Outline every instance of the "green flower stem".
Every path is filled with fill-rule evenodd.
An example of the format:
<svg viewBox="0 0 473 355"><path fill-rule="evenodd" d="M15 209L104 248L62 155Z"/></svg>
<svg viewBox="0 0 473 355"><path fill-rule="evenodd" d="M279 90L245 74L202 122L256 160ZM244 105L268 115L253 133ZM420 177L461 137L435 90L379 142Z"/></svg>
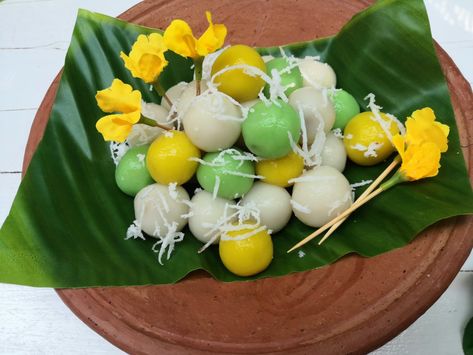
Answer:
<svg viewBox="0 0 473 355"><path fill-rule="evenodd" d="M172 106L173 104L169 97L166 95L166 91L165 90L162 86L158 79L152 84L154 88L159 95L166 100L169 105Z"/></svg>
<svg viewBox="0 0 473 355"><path fill-rule="evenodd" d="M197 96L200 95L201 91L201 83L202 75L203 63L204 57L198 57L193 60L195 69L196 87L196 94Z"/></svg>
<svg viewBox="0 0 473 355"><path fill-rule="evenodd" d="M168 127L160 124L154 120L141 115L141 119L137 122L143 124L153 127L158 127L164 130L166 130L168 131L172 129Z"/></svg>
<svg viewBox="0 0 473 355"><path fill-rule="evenodd" d="M404 182L407 181L407 180L404 174L399 170L389 179L385 183L381 184L379 189L381 189L384 191L385 191L396 185Z"/></svg>

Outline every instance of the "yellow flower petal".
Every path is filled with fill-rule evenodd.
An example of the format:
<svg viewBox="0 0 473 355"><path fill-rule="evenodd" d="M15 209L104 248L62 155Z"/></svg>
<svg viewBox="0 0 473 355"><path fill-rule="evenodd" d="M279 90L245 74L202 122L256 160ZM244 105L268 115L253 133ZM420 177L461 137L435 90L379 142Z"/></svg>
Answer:
<svg viewBox="0 0 473 355"><path fill-rule="evenodd" d="M440 167L441 152L438 146L432 142L426 142L419 145L409 145L404 155L400 171L409 180L413 181L425 178L432 177L437 175Z"/></svg>
<svg viewBox="0 0 473 355"><path fill-rule="evenodd" d="M436 144L439 148L441 152L446 152L448 149L448 141L449 127L438 122L435 122L436 116L431 108L424 108L424 109L413 111L412 116L407 118L406 125L406 141L408 145L419 145L425 142L431 142Z"/></svg>
<svg viewBox="0 0 473 355"><path fill-rule="evenodd" d="M172 21L170 25L167 28L164 33L164 43L169 49L182 56L185 57L197 58L199 56L195 49L196 45L196 40L190 27L185 21L178 19Z"/></svg>
<svg viewBox="0 0 473 355"><path fill-rule="evenodd" d="M137 90L133 90L131 86L122 82L120 79L114 79L111 86L109 88L97 92L96 97L97 103L101 110L108 113L119 112L124 113L128 113L137 111L141 111L141 93Z"/></svg>
<svg viewBox="0 0 473 355"><path fill-rule="evenodd" d="M154 83L168 63L164 56L164 53L167 49L162 36L156 33L152 33L150 36L139 35L128 56L121 51L120 56L123 60L126 68L130 70L133 76L133 77L142 79L147 83Z"/></svg>
<svg viewBox="0 0 473 355"><path fill-rule="evenodd" d="M139 120L140 116L140 112L132 112L134 113L123 114L119 114L109 115L101 118L96 124L96 129L102 134L105 141L111 141L124 142L130 133L132 129L133 123L135 123Z"/></svg>
<svg viewBox="0 0 473 355"><path fill-rule="evenodd" d="M158 76L162 71L162 69L166 66L168 62L163 58L161 58L152 54L146 54L148 53L142 55L138 63L140 70L140 78L144 80L147 83L151 83L155 82Z"/></svg>
<svg viewBox="0 0 473 355"><path fill-rule="evenodd" d="M225 25L221 24L213 24L212 19L211 13L208 11L206 11L206 15L209 25L207 29L197 41L196 46L197 53L201 56L205 56L209 54L214 52L223 46L227 33L227 29Z"/></svg>
<svg viewBox="0 0 473 355"><path fill-rule="evenodd" d="M402 159L404 157L405 149L405 138L399 134L396 134L392 139L392 143L395 148L398 152Z"/></svg>

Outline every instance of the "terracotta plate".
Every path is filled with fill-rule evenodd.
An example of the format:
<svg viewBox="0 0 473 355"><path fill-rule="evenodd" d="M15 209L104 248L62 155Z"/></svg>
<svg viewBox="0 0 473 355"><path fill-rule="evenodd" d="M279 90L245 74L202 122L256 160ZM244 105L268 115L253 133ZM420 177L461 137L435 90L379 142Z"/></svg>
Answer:
<svg viewBox="0 0 473 355"><path fill-rule="evenodd" d="M473 218L457 218L435 225L406 247L371 259L349 256L328 267L283 277L250 282L228 283L216 282L205 274L196 273L176 285L164 286L81 289L58 290L59 296L86 323L105 338L125 351L144 354L155 353L317 353L325 354L370 351L391 339L408 326L432 305L452 281L472 248ZM202 14L207 8L228 27L232 42L263 46L283 44L335 34L354 14L369 5L369 1L347 1L325 0L299 1L277 0L211 1L144 1L123 14L121 18L143 25L162 28L177 16L188 19L193 28L203 32L205 24ZM448 81L466 159L472 176L473 147L470 142L473 136L473 96L469 85L446 53L437 46L443 69ZM28 165L46 124L58 85L57 77L43 100L32 128L25 156L24 167Z"/></svg>

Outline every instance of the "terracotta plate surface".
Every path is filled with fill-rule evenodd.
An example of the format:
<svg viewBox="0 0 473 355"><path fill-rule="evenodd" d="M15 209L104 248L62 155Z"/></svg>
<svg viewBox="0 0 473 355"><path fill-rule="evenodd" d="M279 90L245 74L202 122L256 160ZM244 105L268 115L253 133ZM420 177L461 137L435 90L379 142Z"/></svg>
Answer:
<svg viewBox="0 0 473 355"><path fill-rule="evenodd" d="M383 344L401 332L431 306L450 284L468 255L473 245L473 218L456 218L435 225L406 247L369 259L353 256L346 257L332 265L317 270L257 281L228 283L217 282L203 273L195 273L176 285L57 290L63 301L86 323L105 338L125 351L139 354L162 353L317 353L330 354L367 352ZM290 1L286 0L202 1L173 0L169 1L144 1L123 14L121 18L143 25L163 28L176 16L184 18L200 33L207 26L202 15L206 8L230 28L228 36L232 42L260 46L277 45L335 34L356 13L369 5L369 1L340 1L334 0ZM450 89L465 157L469 167L469 175L473 177L473 95L469 85L446 53L437 46L437 51ZM43 133L58 86L59 74L47 93L34 121L24 159L24 172Z"/></svg>

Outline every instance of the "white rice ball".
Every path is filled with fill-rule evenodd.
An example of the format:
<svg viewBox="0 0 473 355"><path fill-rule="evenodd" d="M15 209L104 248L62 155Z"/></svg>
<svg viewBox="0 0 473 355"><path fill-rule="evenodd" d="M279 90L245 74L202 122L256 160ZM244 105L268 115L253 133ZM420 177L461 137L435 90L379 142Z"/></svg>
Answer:
<svg viewBox="0 0 473 355"><path fill-rule="evenodd" d="M291 202L291 197L287 190L281 187L261 182L256 182L251 189L243 198L241 202L243 206L251 204L257 208L260 212L261 225L265 225L269 229L276 233L286 226L290 219L292 214Z"/></svg>
<svg viewBox="0 0 473 355"><path fill-rule="evenodd" d="M127 142L130 147L139 146L149 144L155 140L163 131L160 127L154 127L144 124L134 124L130 133L127 138ZM142 114L146 117L156 121L160 124L170 128L174 127L166 119L168 114L168 110L162 106L154 103L150 103L142 102Z"/></svg>
<svg viewBox="0 0 473 355"><path fill-rule="evenodd" d="M213 199L212 194L206 191L200 191L193 196L191 200L191 215L188 222L190 230L195 237L201 242L206 243L215 235L215 232L208 235L206 234L213 228L206 225L214 225L223 218L226 205L234 205L233 201L217 197ZM219 240L217 238L213 244L217 244Z"/></svg>
<svg viewBox="0 0 473 355"><path fill-rule="evenodd" d="M188 83L182 93L180 97L175 104L178 113L184 114L193 102L196 96L196 81L191 81L193 82ZM208 88L206 80L202 80L200 84L201 90L201 94Z"/></svg>
<svg viewBox="0 0 473 355"><path fill-rule="evenodd" d="M182 230L187 223L187 219L181 216L189 213L189 206L181 201L185 200L189 201L189 196L185 189L180 186L175 187L176 196L173 195L167 185L156 184L152 184L139 191L134 200L135 218L141 226L141 229L150 236L157 238L165 236L168 230L166 223L170 225L175 221L177 224L177 231Z"/></svg>
<svg viewBox="0 0 473 355"><path fill-rule="evenodd" d="M296 90L289 96L289 104L299 113L299 107L302 108L306 125L308 141L309 144L313 142L322 118L323 121L323 125L325 133L328 133L332 128L334 124L336 114L331 100L327 97L324 97L323 91L310 87L304 87Z"/></svg>
<svg viewBox="0 0 473 355"><path fill-rule="evenodd" d="M187 88L188 84L187 82L180 82L175 85L171 87L166 91L166 95L170 100L173 104L178 102L184 90ZM163 107L169 111L171 107L167 101L167 100L163 98L161 104Z"/></svg>
<svg viewBox="0 0 473 355"><path fill-rule="evenodd" d="M131 131L128 136L126 141L130 147L139 146L149 144L153 142L158 136L162 134L162 129L158 127L152 127L148 125L142 124L134 124Z"/></svg>
<svg viewBox="0 0 473 355"><path fill-rule="evenodd" d="M336 137L333 133L329 132L326 137L325 144L322 151L322 166L330 166L336 169L342 173L345 168L347 157L347 155L345 147L341 139Z"/></svg>
<svg viewBox="0 0 473 355"><path fill-rule="evenodd" d="M300 61L299 66L303 79L303 85L306 86L318 88L332 88L336 86L336 76L335 72L330 65L308 58Z"/></svg>
<svg viewBox="0 0 473 355"><path fill-rule="evenodd" d="M232 147L239 137L241 132L241 120L242 116L240 108L235 105L227 98L219 93L213 93L205 96L198 97L187 110L183 117L183 123L185 132L194 145L200 149L207 152L213 152Z"/></svg>
<svg viewBox="0 0 473 355"><path fill-rule="evenodd" d="M312 169L302 175L303 181L294 183L292 198L293 211L297 218L305 224L314 227L321 227L351 206L352 202L352 194L350 185L347 179L339 171L332 167L328 166L321 166Z"/></svg>

